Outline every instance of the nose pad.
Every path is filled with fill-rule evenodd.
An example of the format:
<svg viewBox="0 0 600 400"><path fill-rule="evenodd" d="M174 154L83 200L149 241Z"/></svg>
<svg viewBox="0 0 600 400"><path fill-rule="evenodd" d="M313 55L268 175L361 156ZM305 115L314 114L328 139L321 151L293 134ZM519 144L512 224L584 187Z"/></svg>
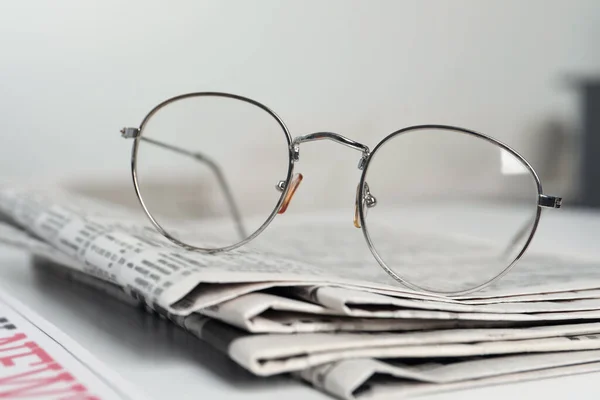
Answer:
<svg viewBox="0 0 600 400"><path fill-rule="evenodd" d="M375 207L377 204L377 200L370 192L368 184L365 181L364 185L363 196L361 200L360 195L360 183L357 187L355 205L354 220L353 220L355 228L361 228L360 215L359 211L359 207L362 207L365 219L369 208Z"/></svg>
<svg viewBox="0 0 600 400"><path fill-rule="evenodd" d="M288 191L278 212L278 214L283 214L287 209L291 200L293 197L295 192L303 179L303 174L299 173L293 176L290 183L290 187ZM280 181L276 186L278 190L285 190L285 181Z"/></svg>
<svg viewBox="0 0 600 400"><path fill-rule="evenodd" d="M359 213L359 205L360 203L360 207L364 207L364 199L360 199L360 184L357 185L357 186L355 202L355 207L353 223L356 228L361 228L360 218Z"/></svg>

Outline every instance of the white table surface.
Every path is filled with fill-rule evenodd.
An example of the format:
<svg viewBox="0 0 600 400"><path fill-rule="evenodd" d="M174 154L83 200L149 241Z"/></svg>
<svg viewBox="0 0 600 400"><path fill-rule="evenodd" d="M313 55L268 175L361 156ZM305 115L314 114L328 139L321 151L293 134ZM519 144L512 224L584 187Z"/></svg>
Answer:
<svg viewBox="0 0 600 400"><path fill-rule="evenodd" d="M53 323L128 381L139 388L148 399L282 399L330 399L330 397L288 377L256 378L201 341L164 321L116 301L102 301L101 297L87 290L59 280L49 275L37 273L30 267L29 257L20 251L0 246L0 290L12 295ZM600 260L600 214L562 210L556 213L546 213L533 244L533 250L551 250ZM427 399L543 399L598 399L600 395L600 373L590 374L476 389L428 396Z"/></svg>

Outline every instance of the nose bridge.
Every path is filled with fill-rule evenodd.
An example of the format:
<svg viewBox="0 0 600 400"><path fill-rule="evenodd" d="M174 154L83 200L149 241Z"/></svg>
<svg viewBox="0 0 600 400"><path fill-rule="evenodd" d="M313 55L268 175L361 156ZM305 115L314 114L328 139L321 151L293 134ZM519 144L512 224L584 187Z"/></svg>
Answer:
<svg viewBox="0 0 600 400"><path fill-rule="evenodd" d="M321 140L330 140L362 152L363 155L359 164L359 168L362 169L367 158L370 152L369 148L363 144L336 133L330 132L316 132L296 137L292 143L293 152L295 161L298 161L299 157L299 146L301 143Z"/></svg>
<svg viewBox="0 0 600 400"><path fill-rule="evenodd" d="M365 145L348 138L342 135L336 133L330 132L317 132L297 137L293 140L293 144L298 144L306 142L321 140L327 139L335 142L363 152L369 152L369 148Z"/></svg>

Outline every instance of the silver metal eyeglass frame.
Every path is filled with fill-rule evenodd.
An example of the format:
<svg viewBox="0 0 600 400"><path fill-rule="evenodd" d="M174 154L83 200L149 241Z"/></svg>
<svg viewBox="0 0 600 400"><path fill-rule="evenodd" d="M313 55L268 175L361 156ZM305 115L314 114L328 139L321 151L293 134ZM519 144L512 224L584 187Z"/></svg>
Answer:
<svg viewBox="0 0 600 400"><path fill-rule="evenodd" d="M229 251L245 245L262 233L278 214L284 212L299 182L294 175L294 166L299 160L301 143L319 140L330 140L362 152L358 167L362 172L357 189L355 203L355 227L361 228L369 249L382 268L395 280L405 286L417 291L453 296L463 295L483 289L504 276L522 257L528 248L536 232L541 216L542 208L561 208L562 198L543 194L541 182L537 174L529 162L514 149L494 138L478 132L458 127L446 125L420 125L403 128L390 134L378 143L372 151L365 145L333 132L318 132L292 138L291 134L283 121L273 110L261 103L243 96L221 92L193 92L169 98L156 106L146 115L138 127L127 127L120 130L122 137L134 139L131 156L131 170L134 188L139 202L153 226L165 237L172 242L188 250L211 254ZM522 249L501 273L484 283L468 290L443 292L424 288L404 279L391 269L378 253L369 234L367 226L366 209L376 206L376 198L370 194L366 178L371 161L386 142L402 134L427 129L448 130L473 136L499 146L519 160L533 177L537 188L538 201L534 218L518 231L512 241L511 245L523 239L528 234ZM282 193L275 207L262 225L251 234L247 234L231 189L219 165L204 154L179 147L150 138L144 137L144 131L150 119L165 106L184 99L208 96L227 98L244 102L257 107L275 119L285 135L288 149L288 167L286 179L277 183L276 188ZM190 245L179 240L164 229L152 214L144 201L140 188L137 169L138 152L141 141L193 158L207 165L213 172L226 198L232 218L235 222L241 240L235 244L218 248L203 248Z"/></svg>

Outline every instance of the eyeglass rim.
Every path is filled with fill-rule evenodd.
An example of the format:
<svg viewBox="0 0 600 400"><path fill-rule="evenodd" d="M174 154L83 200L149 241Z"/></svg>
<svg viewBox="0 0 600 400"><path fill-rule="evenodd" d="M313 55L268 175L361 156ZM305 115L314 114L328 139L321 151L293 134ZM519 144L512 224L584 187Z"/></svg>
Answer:
<svg viewBox="0 0 600 400"><path fill-rule="evenodd" d="M540 221L542 208L539 203L536 203L536 213L530 233L523 247L512 262L496 276L473 288L456 291L440 291L422 287L407 280L391 269L379 254L375 247L368 231L367 220L362 202L360 202L361 206L358 207L359 217L362 231L370 251L379 264L394 280L411 289L421 292L447 296L460 296L475 292L483 289L502 278L505 275L516 265L523 256L531 243L536 232ZM511 147L500 141L492 137L479 132L460 127L446 125L429 124L425 125L417 125L406 127L391 133L379 142L370 153L364 166L359 183L359 199L363 199L365 194L364 191L368 170L372 160L377 153L386 143L399 135L420 130L433 129L452 131L470 135L498 146L511 154L519 160L533 177L536 185L538 200L543 193L542 186L539 177L532 166L524 157Z"/></svg>
<svg viewBox="0 0 600 400"><path fill-rule="evenodd" d="M158 104L143 119L139 127L139 136L135 138L132 146L131 163L131 170L134 187L137 198L145 213L155 228L170 241L188 250L196 251L204 253L217 253L229 251L245 245L264 231L277 215L289 190L294 168L293 141L289 130L283 121L272 109L257 101L244 96L223 92L192 92L172 97ZM205 248L193 246L181 241L169 234L154 217L144 202L139 185L137 174L137 156L140 139L144 133L144 129L151 117L164 107L174 102L188 98L209 96L229 98L241 101L258 107L275 119L286 135L288 151L288 170L285 182L285 186L275 207L269 216L261 226L246 238L234 244L218 248ZM380 266L395 280L408 288L422 292L450 296L459 296L478 291L490 285L500 279L514 267L522 257L530 245L538 227L542 208L538 202L536 206L536 215L529 235L522 249L508 266L496 276L480 285L466 290L456 291L439 291L419 286L403 278L391 269L378 253L369 234L363 206L358 207L359 216L361 227L369 249ZM359 198L363 198L366 179L370 163L379 149L390 140L401 134L417 130L432 129L455 131L470 135L487 141L500 147L514 156L523 164L534 178L538 194L538 198L543 194L541 182L536 172L527 160L513 148L494 138L479 132L456 126L433 124L406 127L393 132L380 141L369 154L365 162L359 183Z"/></svg>
<svg viewBox="0 0 600 400"><path fill-rule="evenodd" d="M211 254L229 251L245 245L263 232L276 216L283 203L291 186L290 184L293 174L294 164L292 150L292 138L288 128L283 121L272 109L257 101L247 97L235 94L224 92L210 92L191 92L175 96L165 100L154 107L143 119L139 126L139 134L135 139L132 145L131 162L131 171L134 188L136 196L142 208L152 224L159 232L170 241L188 250ZM175 102L196 97L216 97L227 98L241 101L260 108L276 120L286 136L288 157L288 169L285 181L285 186L276 205L271 213L259 228L257 228L254 232L244 239L231 245L215 248L207 248L194 246L186 243L172 236L154 217L145 203L139 185L137 166L137 159L140 141L144 133L144 129L153 116L160 110L166 106Z"/></svg>

